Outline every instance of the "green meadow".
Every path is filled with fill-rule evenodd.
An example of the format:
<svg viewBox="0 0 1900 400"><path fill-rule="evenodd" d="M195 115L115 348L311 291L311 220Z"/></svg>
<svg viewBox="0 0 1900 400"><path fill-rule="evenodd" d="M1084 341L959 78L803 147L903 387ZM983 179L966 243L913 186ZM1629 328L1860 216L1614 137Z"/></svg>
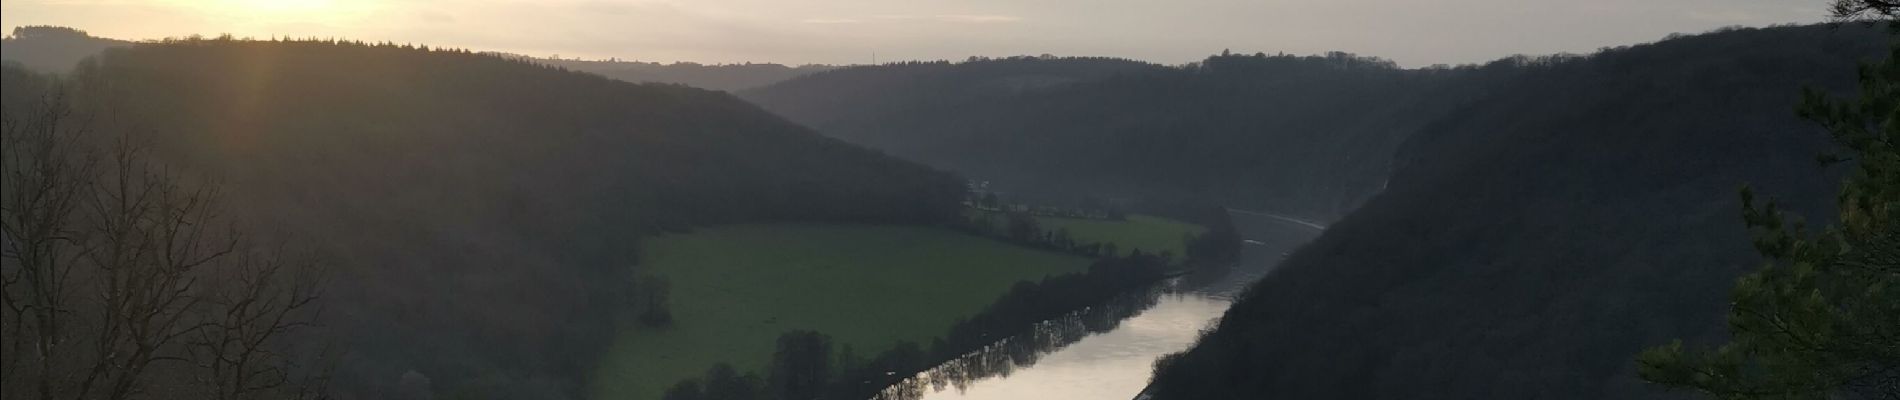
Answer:
<svg viewBox="0 0 1900 400"><path fill-rule="evenodd" d="M639 273L664 277L670 281L673 326L666 328L624 327L595 372L595 398L655 400L671 384L699 375L716 363L727 361L742 371L763 373L781 333L792 330L814 330L831 336L837 347L850 346L860 357L870 357L905 340L925 345L948 330L957 319L975 314L1020 281L1084 271L1090 261L1081 257L1011 245L983 237L928 227L807 224L770 224L703 228L689 234L664 235L645 240Z"/></svg>

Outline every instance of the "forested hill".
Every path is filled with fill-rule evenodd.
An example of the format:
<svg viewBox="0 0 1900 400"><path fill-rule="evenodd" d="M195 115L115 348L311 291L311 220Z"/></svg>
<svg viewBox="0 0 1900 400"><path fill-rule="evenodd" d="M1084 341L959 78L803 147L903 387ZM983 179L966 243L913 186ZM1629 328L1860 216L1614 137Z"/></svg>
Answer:
<svg viewBox="0 0 1900 400"><path fill-rule="evenodd" d="M809 74L834 69L834 66L813 64L792 66L773 63L705 64L685 62L666 63L607 60L539 59L539 62L579 71L593 73L619 80L640 83L673 83L714 90L736 91L764 86Z"/></svg>
<svg viewBox="0 0 1900 400"><path fill-rule="evenodd" d="M490 53L505 58L520 59L603 76L632 83L671 83L716 90L733 91L763 86L808 74L833 69L834 66L813 64L792 66L770 63L706 64L687 62L662 63L613 60L589 60L534 57L514 54ZM0 44L4 59L19 62L29 69L44 72L66 72L78 61L100 53L109 48L129 46L135 42L93 36L82 30L57 26L24 26L15 28Z"/></svg>
<svg viewBox="0 0 1900 400"><path fill-rule="evenodd" d="M671 85L641 85L464 51L321 41L186 40L110 49L68 76L70 95L97 136L127 132L152 145L152 154L181 173L222 181L231 214L255 230L319 252L342 272L329 296L331 330L347 350L336 383L355 398L389 398L399 383L490 398L562 398L578 394L616 320L625 315L637 239L645 235L718 223L772 221L812 221L931 224L958 216L963 181L951 175L824 137L724 93ZM51 79L7 67L7 108L31 106L33 81Z"/></svg>
<svg viewBox="0 0 1900 400"><path fill-rule="evenodd" d="M1096 80L1125 73L1161 69L1158 65L1123 59L1010 57L998 59L973 58L965 62L908 62L849 67L808 75L758 89L741 92L741 96L789 118L821 129L825 134L888 148L902 147L912 140L928 139L936 132L924 132L907 129L934 115L1041 90ZM938 116L945 119L962 118L966 116Z"/></svg>
<svg viewBox="0 0 1900 400"><path fill-rule="evenodd" d="M1737 189L1747 183L1759 193L1779 198L1818 226L1831 214L1832 177L1813 161L1829 144L1821 128L1797 119L1792 110L1803 85L1848 92L1855 82L1856 63L1886 56L1884 29L1845 25L1729 30L1620 49L1551 64L1531 66L1487 95L1432 122L1403 146L1390 188L1298 252L1248 292L1194 349L1161 363L1151 388L1159 399L1301 398L1306 399L1617 399L1682 398L1643 384L1636 377L1633 356L1642 349L1681 337L1707 342L1725 335L1724 315L1734 278L1761 265L1741 221Z"/></svg>
<svg viewBox="0 0 1900 400"><path fill-rule="evenodd" d="M1515 60L1456 69L1404 70L1380 59L1333 53L1319 56L1225 54L1177 68L1110 59L1024 57L956 63L919 63L850 68L816 74L740 94L768 109L830 135L994 182L1001 190L1082 193L1106 197L1204 195L1237 207L1266 209L1324 219L1337 218L1382 188L1394 147L1423 123L1486 91L1487 83L1515 73Z"/></svg>
<svg viewBox="0 0 1900 400"><path fill-rule="evenodd" d="M87 32L73 28L53 26L24 26L14 28L6 38L0 40L0 58L20 63L28 69L43 72L64 72L69 70L80 60L98 54L106 49L127 46L132 42L91 36Z"/></svg>

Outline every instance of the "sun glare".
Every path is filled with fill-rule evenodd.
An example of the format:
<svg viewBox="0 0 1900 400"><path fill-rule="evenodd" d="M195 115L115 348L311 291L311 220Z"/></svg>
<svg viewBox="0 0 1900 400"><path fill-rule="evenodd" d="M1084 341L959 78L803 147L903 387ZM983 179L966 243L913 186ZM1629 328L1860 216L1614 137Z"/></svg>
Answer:
<svg viewBox="0 0 1900 400"><path fill-rule="evenodd" d="M314 12L320 12L327 11L332 8L334 2L330 0L227 0L222 2L233 10L242 10L255 13L268 14Z"/></svg>
<svg viewBox="0 0 1900 400"><path fill-rule="evenodd" d="M241 36L303 35L348 35L366 19L371 17L382 7L378 2L358 0L170 0L166 3L208 19L224 22L212 32L191 32L203 34L229 33Z"/></svg>

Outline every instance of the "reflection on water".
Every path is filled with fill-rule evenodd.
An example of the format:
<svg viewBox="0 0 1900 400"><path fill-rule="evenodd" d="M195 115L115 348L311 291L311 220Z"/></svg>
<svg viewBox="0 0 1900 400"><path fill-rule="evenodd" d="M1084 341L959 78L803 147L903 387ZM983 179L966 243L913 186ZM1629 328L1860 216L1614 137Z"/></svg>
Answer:
<svg viewBox="0 0 1900 400"><path fill-rule="evenodd" d="M1278 221L1235 214L1233 219L1251 243L1243 249L1242 265L1224 276L1190 276L1176 279L1040 324L1026 334L1008 338L919 374L887 389L876 400L1095 399L1131 399L1146 386L1155 359L1188 348L1203 328L1222 315L1231 302L1233 293L1265 274L1286 253L1312 239L1319 232Z"/></svg>
<svg viewBox="0 0 1900 400"><path fill-rule="evenodd" d="M1160 333L1173 329L1163 325L1178 322L1166 320L1183 316L1146 318L1162 310L1158 305L1179 303L1189 296L1176 294L1181 280L1175 279L1146 289L1118 296L1104 304L1070 313L1062 317L1042 322L1024 334L1007 338L921 373L885 390L877 399L884 400L906 400L981 393L1003 385L987 384L992 377L1009 378L1020 373L1044 374L1058 365L1104 365L1115 359L1155 356L1184 348L1193 335L1178 339L1180 346L1161 345L1143 337L1141 332ZM1060 351L1073 344L1085 344L1103 348L1084 351ZM1200 311L1216 315L1224 305L1207 305ZM1005 381L1032 384L1030 379L1009 379ZM1137 366L1140 376L1146 376L1146 368ZM1112 331L1113 335L1089 336ZM1137 391L1144 379L1134 383ZM1171 306L1164 310L1172 311L1180 307ZM1193 323L1206 323L1204 318ZM985 383L979 388L971 385Z"/></svg>

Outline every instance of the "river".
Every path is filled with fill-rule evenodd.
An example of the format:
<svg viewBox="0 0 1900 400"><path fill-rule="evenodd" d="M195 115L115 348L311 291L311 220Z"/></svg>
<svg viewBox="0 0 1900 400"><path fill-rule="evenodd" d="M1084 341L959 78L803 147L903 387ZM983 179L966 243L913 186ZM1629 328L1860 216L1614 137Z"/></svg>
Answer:
<svg viewBox="0 0 1900 400"><path fill-rule="evenodd" d="M1241 262L1229 274L1208 278L1178 278L1137 293L1126 294L1110 302L1040 324L1032 333L1000 341L983 350L944 364L889 389L881 399L903 400L1106 399L1132 399L1145 387L1155 359L1188 348L1203 328L1223 314L1237 293L1275 267L1287 253L1313 239L1320 232L1309 223L1268 215L1236 212L1231 215L1245 240Z"/></svg>

